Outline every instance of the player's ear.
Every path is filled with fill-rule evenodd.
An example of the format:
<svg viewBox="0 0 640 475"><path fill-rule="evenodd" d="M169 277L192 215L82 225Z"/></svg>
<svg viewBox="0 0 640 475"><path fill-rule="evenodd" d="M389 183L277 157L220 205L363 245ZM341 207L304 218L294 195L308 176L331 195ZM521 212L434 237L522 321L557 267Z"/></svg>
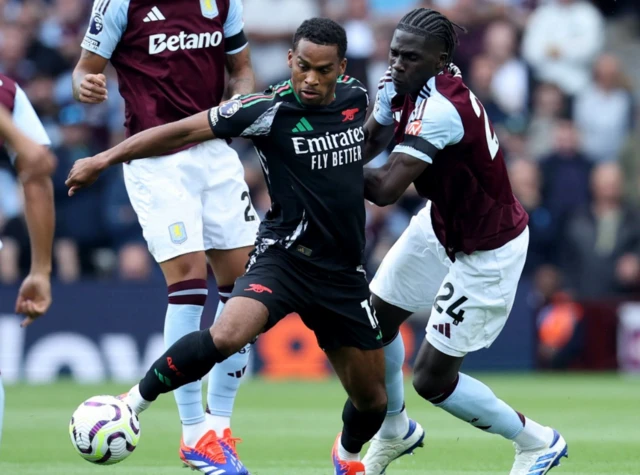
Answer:
<svg viewBox="0 0 640 475"><path fill-rule="evenodd" d="M439 60L436 67L438 71L440 71L444 69L448 62L449 57L447 53L445 52L441 52L439 58Z"/></svg>
<svg viewBox="0 0 640 475"><path fill-rule="evenodd" d="M288 67L291 69L293 65L293 51L290 49L289 48L288 55L288 61L287 59Z"/></svg>
<svg viewBox="0 0 640 475"><path fill-rule="evenodd" d="M346 69L347 65L347 59L345 58L343 58L340 63L339 68L340 76L345 74Z"/></svg>

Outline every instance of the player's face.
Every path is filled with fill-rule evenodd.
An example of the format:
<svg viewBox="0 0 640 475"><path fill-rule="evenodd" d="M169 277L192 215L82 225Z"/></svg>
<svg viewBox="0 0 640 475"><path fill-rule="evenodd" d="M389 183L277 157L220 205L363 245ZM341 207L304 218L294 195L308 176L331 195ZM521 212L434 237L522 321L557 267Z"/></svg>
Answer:
<svg viewBox="0 0 640 475"><path fill-rule="evenodd" d="M392 80L397 94L418 94L426 82L441 71L445 66L447 59L447 55L443 50L442 42L427 39L421 36L396 29L390 46L389 61L392 71Z"/></svg>
<svg viewBox="0 0 640 475"><path fill-rule="evenodd" d="M337 80L340 75L344 74L346 66L346 59L339 59L337 45L318 45L302 38L295 49L289 51L288 62L292 72L292 83L295 91L303 104L310 105L327 105L333 101Z"/></svg>

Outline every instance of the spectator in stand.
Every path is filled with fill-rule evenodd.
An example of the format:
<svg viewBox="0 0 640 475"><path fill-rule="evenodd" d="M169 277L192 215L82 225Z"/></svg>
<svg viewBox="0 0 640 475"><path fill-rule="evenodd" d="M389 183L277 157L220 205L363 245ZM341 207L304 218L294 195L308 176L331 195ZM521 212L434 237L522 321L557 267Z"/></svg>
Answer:
<svg viewBox="0 0 640 475"><path fill-rule="evenodd" d="M244 10L244 31L248 35L251 49L252 64L255 74L257 88L261 89L288 78L290 73L284 60L291 45L291 39L298 26L306 19L313 17L320 16L321 12L318 2L311 0L243 0Z"/></svg>
<svg viewBox="0 0 640 475"><path fill-rule="evenodd" d="M556 0L542 5L533 12L525 29L523 41L523 56L533 69L535 78L539 81L557 84L566 96L573 97L584 89L589 82L592 65L604 45L604 20L601 14L592 4L585 0Z"/></svg>
<svg viewBox="0 0 640 475"><path fill-rule="evenodd" d="M550 211L543 205L541 192L540 173L536 163L525 159L517 159L509 165L509 175L513 192L529 215L529 223L530 241L526 264L523 272L523 276L532 276L538 268L551 262L554 256L553 251L557 245L557 230L554 224Z"/></svg>
<svg viewBox="0 0 640 475"><path fill-rule="evenodd" d="M537 86L533 95L534 99L532 112L527 133L528 137L527 142L528 153L533 159L538 160L552 152L554 144L553 140L554 132L565 113L566 109L563 95L560 89L555 85L543 83Z"/></svg>
<svg viewBox="0 0 640 475"><path fill-rule="evenodd" d="M348 60L348 65L346 74L356 77L364 84L369 84L373 78L368 78L368 68L375 49L375 39L368 7L369 0L350 0L347 4L346 10L342 24L347 33L348 41L348 47L346 55ZM374 80L379 80L379 77Z"/></svg>
<svg viewBox="0 0 640 475"><path fill-rule="evenodd" d="M580 132L582 148L592 161L598 162L617 160L621 150L631 129L633 105L630 82L624 77L620 62L614 55L606 54L599 57L594 67L592 83L578 94L575 102L574 113L574 120Z"/></svg>
<svg viewBox="0 0 640 475"><path fill-rule="evenodd" d="M88 274L94 270L93 251L103 243L104 231L102 223L100 203L102 182L95 190L89 190L82 200L73 200L68 198L65 182L68 172L73 164L78 159L93 155L96 151L91 147L90 130L85 123L84 107L72 103L60 111L59 121L61 125L61 143L53 149L59 161L59 165L53 177L55 203L58 214L56 226L56 241L54 245L54 255L58 276L62 280L68 282L79 279L83 270Z"/></svg>
<svg viewBox="0 0 640 475"><path fill-rule="evenodd" d="M569 219L561 240L562 250L560 262L568 289L578 298L596 299L616 295L623 295L638 289L638 284L640 277L640 216L637 209L626 204L622 197L622 177L619 165L613 162L597 165L594 171L591 182L593 198L590 206L586 206L573 213Z"/></svg>
<svg viewBox="0 0 640 475"><path fill-rule="evenodd" d="M494 126L499 126L505 123L508 118L508 114L500 106L495 99L492 87L494 78L495 64L488 56L480 55L473 58L468 76L468 83L470 88L482 103L490 120Z"/></svg>
<svg viewBox="0 0 640 475"><path fill-rule="evenodd" d="M540 164L543 180L542 196L544 205L550 211L553 221L561 226L568 215L577 209L586 205L589 201L589 179L591 171L591 163L580 149L577 130L572 122L566 120L559 123L555 131L554 148L551 154L542 160Z"/></svg>
<svg viewBox="0 0 640 475"><path fill-rule="evenodd" d="M495 67L491 87L495 101L501 109L511 116L518 116L526 113L527 108L529 84L527 65L517 57L517 31L511 23L501 20L490 24L485 34L484 43L484 54L493 61Z"/></svg>
<svg viewBox="0 0 640 475"><path fill-rule="evenodd" d="M620 156L620 163L623 173L623 187L625 200L629 203L640 208L640 109L638 109L638 115L635 120L635 129L628 138Z"/></svg>
<svg viewBox="0 0 640 475"><path fill-rule="evenodd" d="M492 21L502 17L504 7L494 3L472 0L431 0L423 2L423 5L440 11L452 21L465 28L467 32L460 35L460 43L457 47L454 60L456 65L460 67L463 73L469 68L472 60L475 56L482 54L484 37L487 26Z"/></svg>

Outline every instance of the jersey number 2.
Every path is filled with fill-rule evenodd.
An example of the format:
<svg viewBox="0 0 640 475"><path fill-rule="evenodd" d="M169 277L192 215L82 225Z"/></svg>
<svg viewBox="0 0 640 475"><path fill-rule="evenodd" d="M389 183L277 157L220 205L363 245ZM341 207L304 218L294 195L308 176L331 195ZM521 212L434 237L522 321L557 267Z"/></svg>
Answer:
<svg viewBox="0 0 640 475"><path fill-rule="evenodd" d="M484 121L486 137L487 142L490 155L492 160L494 159L499 149L499 142L496 134L492 131L486 111L477 97L472 93L474 92L469 91L470 94L471 104L477 117L480 118L481 115L484 115Z"/></svg>
<svg viewBox="0 0 640 475"><path fill-rule="evenodd" d="M251 200L248 191L244 191L241 196L241 201L243 201L247 200L247 206L244 212L244 217L246 222L251 222L255 220L255 216L251 213Z"/></svg>

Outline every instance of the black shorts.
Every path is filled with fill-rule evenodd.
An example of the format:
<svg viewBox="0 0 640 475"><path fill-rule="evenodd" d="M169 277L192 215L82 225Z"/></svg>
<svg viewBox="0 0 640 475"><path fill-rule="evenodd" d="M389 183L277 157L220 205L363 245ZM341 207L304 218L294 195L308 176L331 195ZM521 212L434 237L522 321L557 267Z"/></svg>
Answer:
<svg viewBox="0 0 640 475"><path fill-rule="evenodd" d="M255 261L244 275L235 281L232 297L241 296L257 300L264 304L269 311L269 320L265 331L272 327L290 313L298 313L305 325L315 333L319 346L324 350L330 350L342 347L354 347L365 350L382 348L381 332L370 302L370 293L365 274L354 267L353 271L329 272L290 256L286 250L277 248L270 248L255 256Z"/></svg>

